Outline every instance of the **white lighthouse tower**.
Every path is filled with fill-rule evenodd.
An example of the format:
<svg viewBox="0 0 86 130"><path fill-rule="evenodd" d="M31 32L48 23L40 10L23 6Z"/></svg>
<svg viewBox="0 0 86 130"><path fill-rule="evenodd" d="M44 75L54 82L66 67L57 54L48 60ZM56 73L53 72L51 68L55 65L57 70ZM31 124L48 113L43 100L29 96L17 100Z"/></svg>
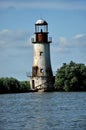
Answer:
<svg viewBox="0 0 86 130"><path fill-rule="evenodd" d="M48 24L45 20L41 19L39 19L35 24L35 29L34 38L32 38L32 42L34 46L34 60L32 68L32 75L30 77L30 83L31 89L34 89L46 91L50 91L54 90L54 83L55 77L53 75L51 66L50 53L50 43L52 42L52 38L48 37Z"/></svg>

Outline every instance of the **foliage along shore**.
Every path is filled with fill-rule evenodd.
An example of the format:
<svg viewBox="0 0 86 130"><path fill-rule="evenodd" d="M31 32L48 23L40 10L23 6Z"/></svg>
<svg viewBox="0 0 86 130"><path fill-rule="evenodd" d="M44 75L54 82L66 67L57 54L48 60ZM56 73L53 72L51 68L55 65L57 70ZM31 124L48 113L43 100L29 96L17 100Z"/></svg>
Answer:
<svg viewBox="0 0 86 130"><path fill-rule="evenodd" d="M19 81L16 79L12 77L8 78L7 76L6 78L2 77L1 79L0 77L0 94L7 93L18 93L29 92L30 88L30 86L29 81Z"/></svg>
<svg viewBox="0 0 86 130"><path fill-rule="evenodd" d="M86 91L86 66L83 64L76 64L75 62L71 61L69 64L63 63L62 67L61 67L58 69L57 70L55 77L55 91L64 91L68 92L73 91L73 92L82 91ZM30 89L30 85L29 81L19 81L16 79L12 77L8 78L7 76L6 78L2 77L1 79L0 77L0 94L9 93L18 93L29 92L33 92Z"/></svg>

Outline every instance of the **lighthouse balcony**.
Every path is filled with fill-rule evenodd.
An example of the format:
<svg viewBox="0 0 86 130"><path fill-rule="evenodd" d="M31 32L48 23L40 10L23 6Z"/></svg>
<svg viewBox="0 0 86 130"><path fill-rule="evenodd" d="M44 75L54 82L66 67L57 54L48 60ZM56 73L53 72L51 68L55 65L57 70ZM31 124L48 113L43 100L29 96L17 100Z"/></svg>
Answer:
<svg viewBox="0 0 86 130"><path fill-rule="evenodd" d="M52 43L52 37L48 37L47 41L46 39L44 39L40 40L35 38L32 38L31 41L33 44L36 43Z"/></svg>
<svg viewBox="0 0 86 130"><path fill-rule="evenodd" d="M43 73L39 75L35 74L31 73L33 72L26 72L26 76L29 77L35 76L38 77L42 77L40 76L44 77L42 76L46 77L50 75L48 75L47 76L42 72ZM53 76L55 77L57 72L55 71L53 71Z"/></svg>

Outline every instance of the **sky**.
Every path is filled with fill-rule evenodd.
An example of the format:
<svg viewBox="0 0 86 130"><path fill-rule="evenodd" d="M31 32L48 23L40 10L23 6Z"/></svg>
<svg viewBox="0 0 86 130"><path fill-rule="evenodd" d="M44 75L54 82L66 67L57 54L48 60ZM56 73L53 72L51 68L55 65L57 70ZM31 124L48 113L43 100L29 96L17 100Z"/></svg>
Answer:
<svg viewBox="0 0 86 130"><path fill-rule="evenodd" d="M52 68L54 72L58 70L57 69L61 67L63 63L68 63L71 61L73 61L77 63L82 63L86 65L86 0L0 0L0 77L13 77L18 79L19 80L27 80L30 78L26 76L27 71L30 75L31 74L33 62L33 44L31 43L31 39L34 33L34 25L37 20L41 18L47 21L48 22L49 30L49 37L52 37L52 42L50 45L51 58L51 62Z"/></svg>

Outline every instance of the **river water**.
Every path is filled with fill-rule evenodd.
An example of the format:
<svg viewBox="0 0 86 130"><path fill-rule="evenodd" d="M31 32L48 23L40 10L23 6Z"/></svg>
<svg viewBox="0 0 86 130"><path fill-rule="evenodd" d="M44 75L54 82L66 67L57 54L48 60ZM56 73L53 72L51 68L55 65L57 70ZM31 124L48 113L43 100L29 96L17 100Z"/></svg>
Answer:
<svg viewBox="0 0 86 130"><path fill-rule="evenodd" d="M64 92L55 92L51 93L32 93L14 94L6 94L0 95L0 130L86 130L86 93L84 92L68 92L70 93Z"/></svg>

